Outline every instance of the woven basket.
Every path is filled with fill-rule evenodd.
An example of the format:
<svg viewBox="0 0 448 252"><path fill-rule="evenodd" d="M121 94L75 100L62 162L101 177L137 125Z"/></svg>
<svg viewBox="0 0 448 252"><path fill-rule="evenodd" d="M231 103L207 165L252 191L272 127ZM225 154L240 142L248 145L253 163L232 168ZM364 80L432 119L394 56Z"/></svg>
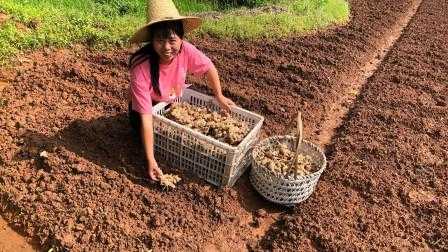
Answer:
<svg viewBox="0 0 448 252"><path fill-rule="evenodd" d="M308 141L302 141L298 149L299 153L311 156L312 160L319 169L313 173L308 175L295 177L289 176L285 176L273 172L269 169L258 162L260 153L264 147L278 143L285 143L291 150L296 142L296 137L290 136L275 136L263 140L254 147L252 154L252 168L250 174L250 180L255 189L265 198L272 202L284 205L291 206L307 199L312 193L320 177L326 166L326 157L319 147Z"/></svg>
<svg viewBox="0 0 448 252"><path fill-rule="evenodd" d="M171 120L164 116L170 109L169 103L162 102L153 107L154 149L155 157L173 167L192 171L200 177L213 184L220 187L227 186L231 187L244 172L250 164L250 151L258 139L260 130L264 120L262 116L256 114L238 107L232 108L231 115L247 123L250 129L249 133L246 136L237 146L231 146ZM174 101L179 102L186 102L193 105L206 107L214 111L221 110L213 97L203 94L190 89L186 89L182 97Z"/></svg>

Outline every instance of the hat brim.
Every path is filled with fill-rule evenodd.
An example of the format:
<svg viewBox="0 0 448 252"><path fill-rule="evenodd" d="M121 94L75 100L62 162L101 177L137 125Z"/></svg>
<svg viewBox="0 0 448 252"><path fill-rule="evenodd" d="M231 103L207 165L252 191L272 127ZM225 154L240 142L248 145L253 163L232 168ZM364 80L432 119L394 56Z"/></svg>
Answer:
<svg viewBox="0 0 448 252"><path fill-rule="evenodd" d="M131 37L130 42L131 43L137 43L148 42L150 37L150 26L153 24L161 22L168 21L182 20L183 25L184 29L184 32L187 33L199 27L202 23L202 22L201 18L197 17L185 16L181 16L179 17L152 21L147 24L141 28Z"/></svg>

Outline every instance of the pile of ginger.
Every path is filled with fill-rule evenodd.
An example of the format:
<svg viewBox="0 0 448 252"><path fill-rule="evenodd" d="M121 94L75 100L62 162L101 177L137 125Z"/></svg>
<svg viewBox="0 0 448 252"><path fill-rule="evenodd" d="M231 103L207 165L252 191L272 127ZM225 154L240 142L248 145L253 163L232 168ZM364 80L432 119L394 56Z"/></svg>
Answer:
<svg viewBox="0 0 448 252"><path fill-rule="evenodd" d="M315 169L315 164L314 164L311 156L302 154L298 154L295 161L294 157L296 153L289 148L287 144L283 143L274 143L274 144L267 146L262 150L257 158L259 163L263 166L266 167L274 173L283 176L303 176L311 174Z"/></svg>
<svg viewBox="0 0 448 252"><path fill-rule="evenodd" d="M174 103L166 115L166 117L201 133L212 137L218 140L235 146L239 144L249 132L249 127L247 123L231 116L227 114L222 114L204 107L195 106L184 102L179 103Z"/></svg>

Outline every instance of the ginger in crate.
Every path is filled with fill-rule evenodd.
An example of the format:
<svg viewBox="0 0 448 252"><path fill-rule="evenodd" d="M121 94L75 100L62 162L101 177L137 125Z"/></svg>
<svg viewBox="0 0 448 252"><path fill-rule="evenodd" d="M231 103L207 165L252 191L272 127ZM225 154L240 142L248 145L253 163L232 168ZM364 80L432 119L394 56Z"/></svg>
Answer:
<svg viewBox="0 0 448 252"><path fill-rule="evenodd" d="M202 107L195 106L187 103L174 103L166 116L174 121L198 131L206 135L208 135L220 141L233 145L239 144L249 132L249 126L244 122L228 115L222 115L215 111Z"/></svg>

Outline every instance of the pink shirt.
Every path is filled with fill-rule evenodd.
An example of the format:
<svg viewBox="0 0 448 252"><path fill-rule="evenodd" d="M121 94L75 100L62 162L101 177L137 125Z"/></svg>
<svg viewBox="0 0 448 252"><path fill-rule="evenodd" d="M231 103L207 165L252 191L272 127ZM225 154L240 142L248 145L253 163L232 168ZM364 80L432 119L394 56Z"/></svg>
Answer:
<svg viewBox="0 0 448 252"><path fill-rule="evenodd" d="M181 49L178 55L174 58L170 64L160 64L159 85L161 96L157 95L151 84L151 78L149 70L149 59L143 62L131 69L131 80L130 91L132 103L132 109L143 114L150 114L152 111L152 101L164 101L168 102L182 95L184 89L187 87L185 83L187 73L198 75L206 73L213 65L210 59L190 43L183 41Z"/></svg>

